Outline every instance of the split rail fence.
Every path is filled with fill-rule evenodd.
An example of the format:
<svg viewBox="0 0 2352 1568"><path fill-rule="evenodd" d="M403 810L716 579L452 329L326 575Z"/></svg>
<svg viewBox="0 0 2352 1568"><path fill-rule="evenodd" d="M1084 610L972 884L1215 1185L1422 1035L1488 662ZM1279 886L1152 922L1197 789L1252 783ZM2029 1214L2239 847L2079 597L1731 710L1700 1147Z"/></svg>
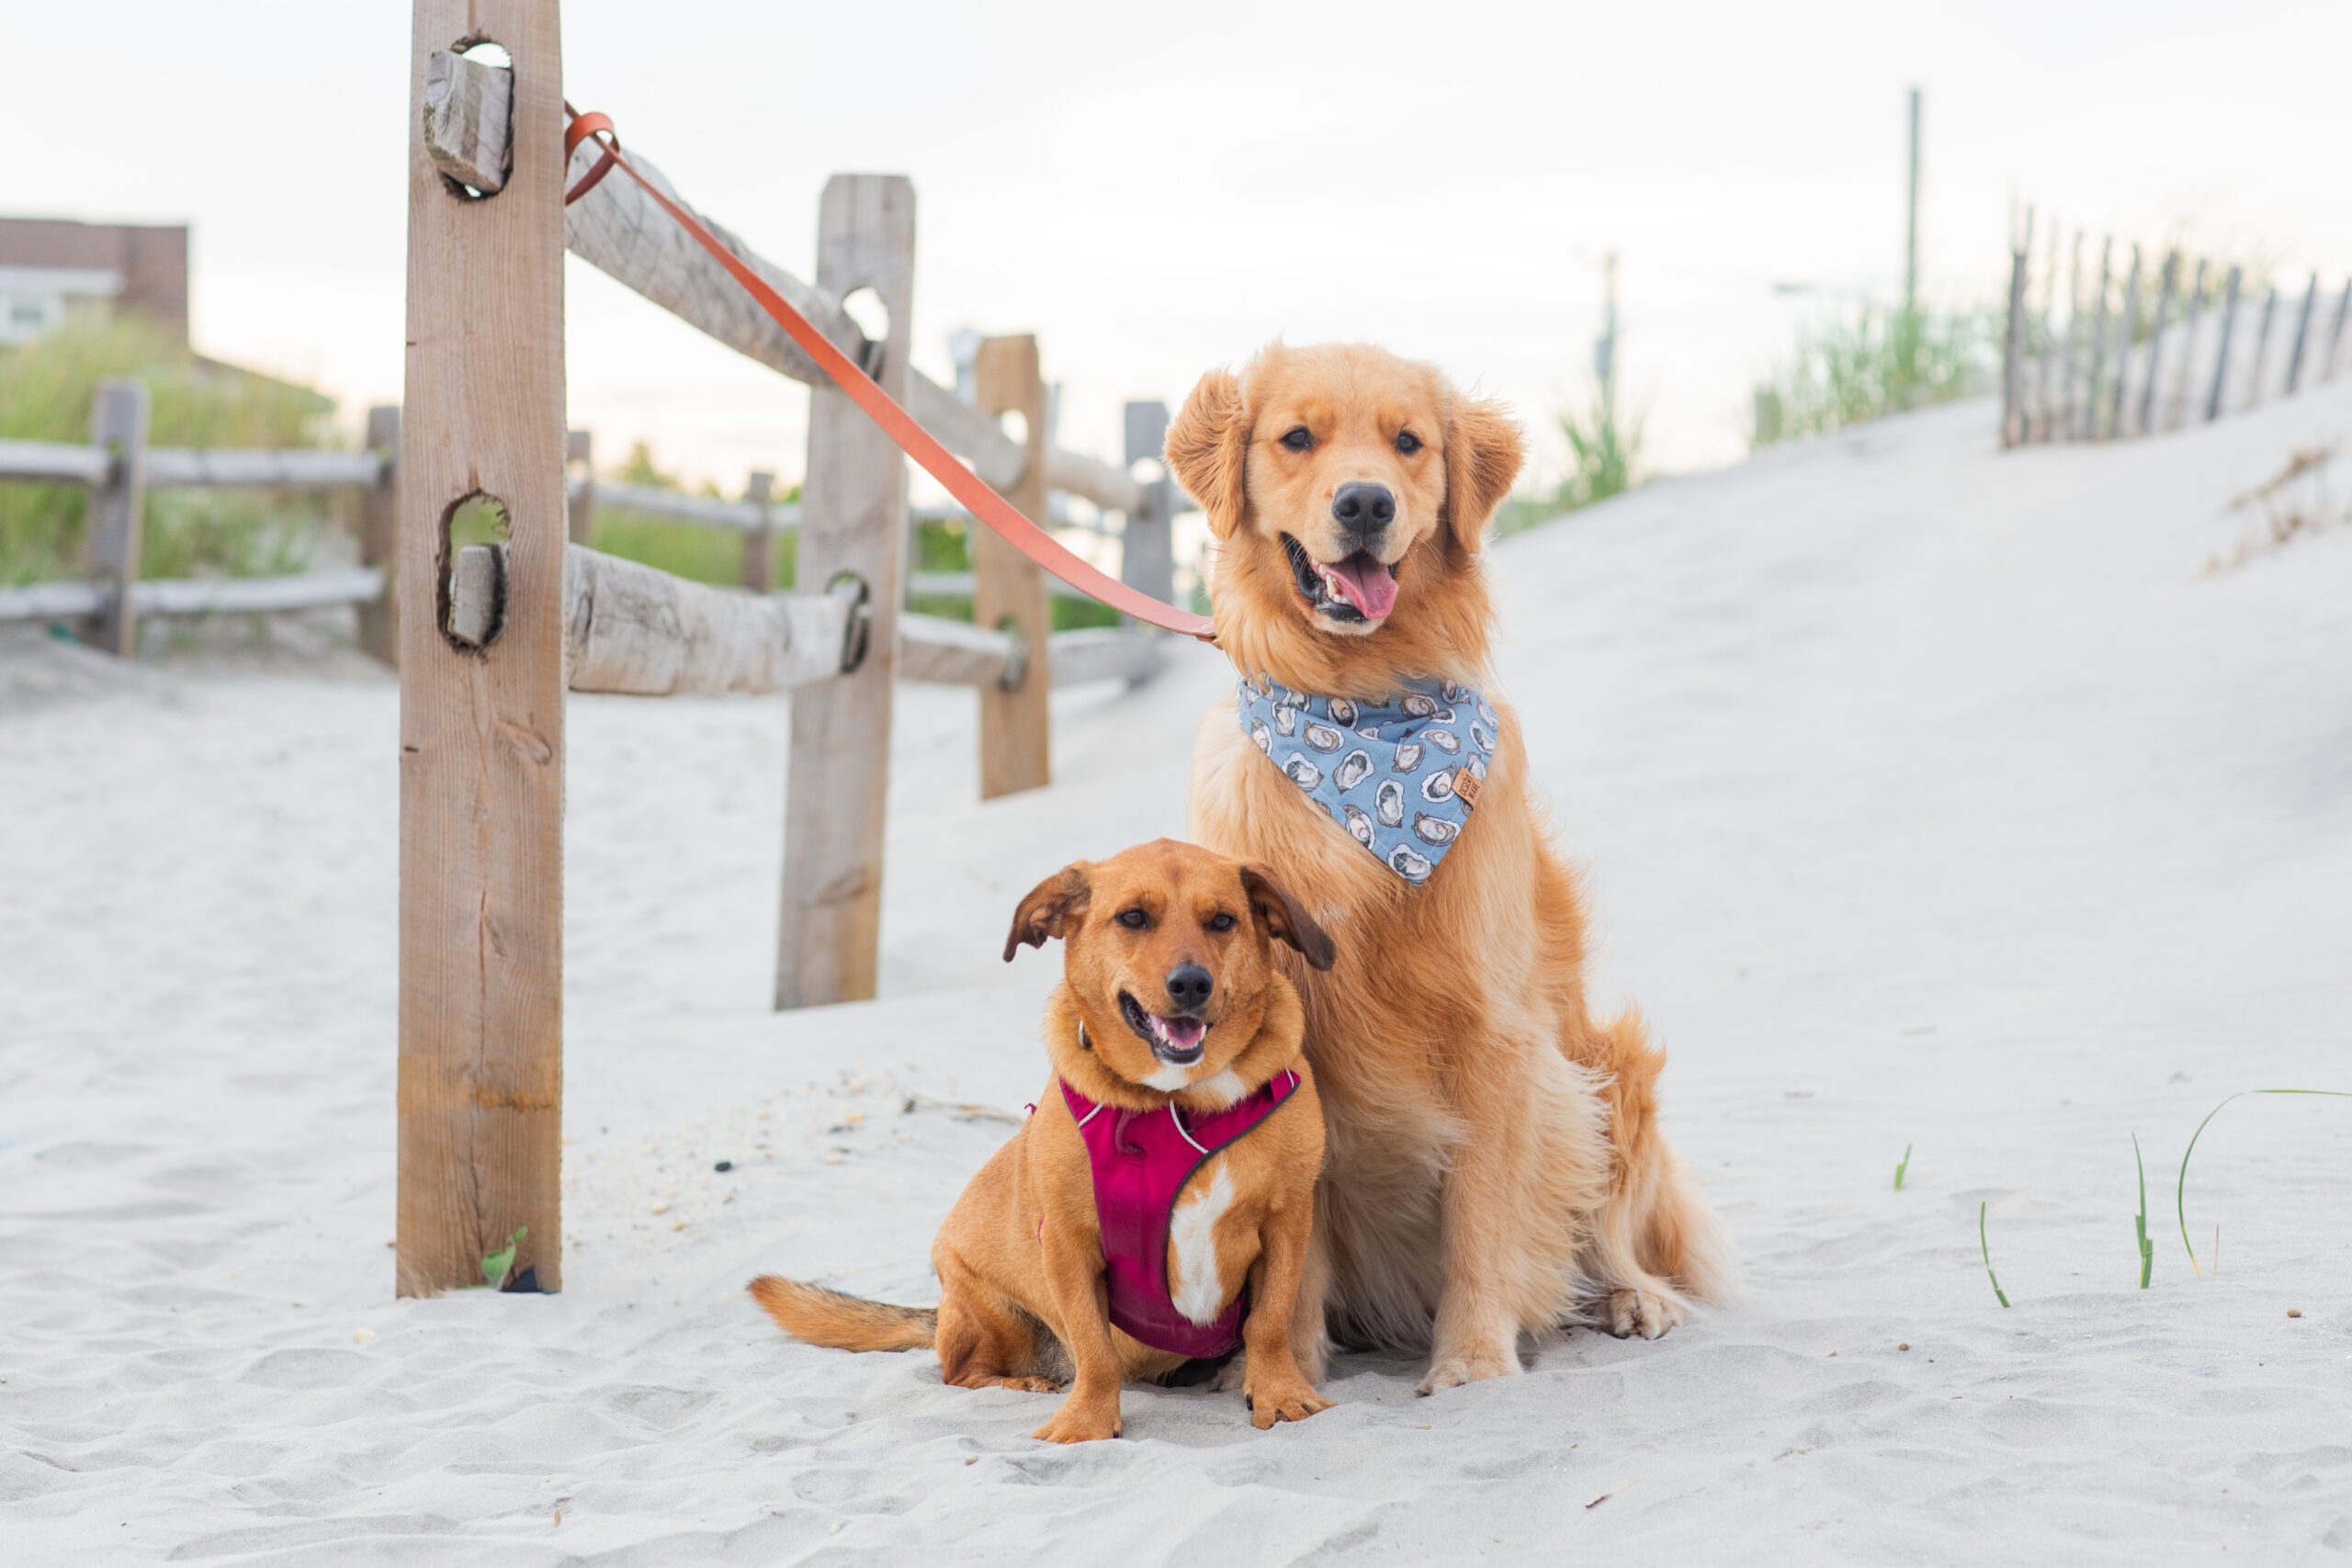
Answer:
<svg viewBox="0 0 2352 1568"><path fill-rule="evenodd" d="M908 457L709 253L630 178L585 182L603 152L592 139L567 158L557 0L414 0L413 34L406 386L398 472L400 620L401 817L398 1291L419 1295L481 1281L481 1261L523 1230L512 1289L558 1289L563 1254L560 1193L564 691L793 691L775 1006L788 1009L875 995L893 682L944 679L978 687L983 795L1048 782L1048 688L1080 670L1139 674L1157 649L1144 633L1117 629L1051 636L1045 573L991 529L971 529L971 624L907 613ZM814 276L804 282L701 218L745 265L1026 518L1045 525L1050 489L1125 515L1122 580L1161 601L1171 589L1175 486L1053 446L1035 338L999 336L978 345L970 403L911 369L915 192L898 175L834 175L820 197ZM773 502L771 480L734 503L567 482L562 267L566 249L715 339L812 389L805 477L797 513ZM748 581L768 584L775 531L797 525L796 590L747 595L595 554L575 541L596 505L617 503L745 532ZM491 502L504 520L501 543L452 547L451 522L468 502ZM1127 406L1127 460L1158 456L1167 420L1160 405ZM886 325L869 336L843 302L867 293ZM629 164L686 207L631 142ZM1023 440L1000 427L1006 412L1021 413Z"/></svg>
<svg viewBox="0 0 2352 1568"><path fill-rule="evenodd" d="M2298 299L2278 285L2249 290L2243 266L2169 250L2160 257L2134 243L2124 257L2111 238L2100 240L2093 276L2083 231L2069 238L2053 223L2041 254L2036 254L2033 215L2029 209L2012 257L2004 350L2002 445L2136 438L2215 420L2333 379L2342 364L2352 279L2334 293L2324 292L2315 271Z"/></svg>

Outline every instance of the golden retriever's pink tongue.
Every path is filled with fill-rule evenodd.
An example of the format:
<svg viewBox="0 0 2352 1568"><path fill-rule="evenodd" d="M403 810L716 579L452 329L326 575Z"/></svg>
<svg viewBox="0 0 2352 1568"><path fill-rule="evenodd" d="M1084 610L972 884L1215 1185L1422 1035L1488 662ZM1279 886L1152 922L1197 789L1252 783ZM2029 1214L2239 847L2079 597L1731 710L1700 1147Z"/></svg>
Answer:
<svg viewBox="0 0 2352 1568"><path fill-rule="evenodd" d="M1359 551L1339 563L1321 567L1328 583L1346 601L1370 620L1385 619L1393 608L1396 593L1396 583L1386 567L1367 552Z"/></svg>

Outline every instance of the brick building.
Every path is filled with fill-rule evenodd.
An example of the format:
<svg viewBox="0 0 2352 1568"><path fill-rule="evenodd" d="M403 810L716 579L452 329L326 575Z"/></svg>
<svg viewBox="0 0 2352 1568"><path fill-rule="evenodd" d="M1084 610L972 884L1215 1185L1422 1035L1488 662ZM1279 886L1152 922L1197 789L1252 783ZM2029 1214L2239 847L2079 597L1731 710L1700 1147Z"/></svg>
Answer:
<svg viewBox="0 0 2352 1568"><path fill-rule="evenodd" d="M30 342L77 317L135 313L163 325L185 344L188 333L188 229L185 226L104 225L56 220L0 218L0 344Z"/></svg>

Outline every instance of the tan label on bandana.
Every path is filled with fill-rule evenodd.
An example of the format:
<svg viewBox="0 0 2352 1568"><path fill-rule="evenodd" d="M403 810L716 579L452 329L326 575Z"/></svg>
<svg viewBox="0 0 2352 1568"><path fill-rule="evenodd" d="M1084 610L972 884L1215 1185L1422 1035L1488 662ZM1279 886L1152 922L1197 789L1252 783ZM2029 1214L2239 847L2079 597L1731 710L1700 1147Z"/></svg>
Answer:
<svg viewBox="0 0 2352 1568"><path fill-rule="evenodd" d="M1481 782L1466 764L1456 771L1452 783L1453 793L1468 807L1475 807L1477 802Z"/></svg>

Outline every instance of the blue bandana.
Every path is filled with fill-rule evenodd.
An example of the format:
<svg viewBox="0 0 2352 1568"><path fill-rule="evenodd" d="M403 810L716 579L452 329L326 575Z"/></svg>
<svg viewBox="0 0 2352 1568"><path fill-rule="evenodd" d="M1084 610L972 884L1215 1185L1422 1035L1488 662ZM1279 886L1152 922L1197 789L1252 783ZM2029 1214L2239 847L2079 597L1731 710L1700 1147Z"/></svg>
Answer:
<svg viewBox="0 0 2352 1568"><path fill-rule="evenodd" d="M1498 727L1497 716L1476 689L1433 681L1406 681L1403 695L1379 703L1304 695L1269 680L1262 687L1245 677L1238 682L1237 716L1244 733L1324 811L1409 885L1424 883L1464 826L1487 771Z"/></svg>

